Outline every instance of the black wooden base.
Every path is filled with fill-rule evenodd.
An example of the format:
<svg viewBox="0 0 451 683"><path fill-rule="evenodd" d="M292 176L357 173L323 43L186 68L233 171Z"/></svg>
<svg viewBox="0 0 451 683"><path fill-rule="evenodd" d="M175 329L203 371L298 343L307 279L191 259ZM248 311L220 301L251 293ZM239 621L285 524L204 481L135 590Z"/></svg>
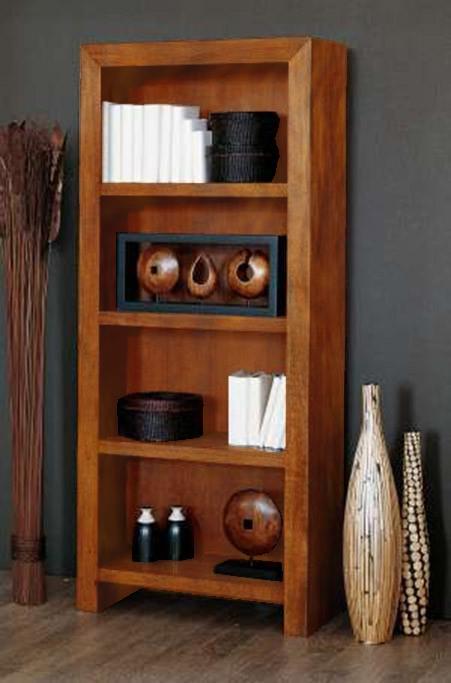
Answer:
<svg viewBox="0 0 451 683"><path fill-rule="evenodd" d="M230 559L215 565L214 570L215 573L256 579L260 579L276 581L282 581L283 575L282 563L269 561L253 560Z"/></svg>

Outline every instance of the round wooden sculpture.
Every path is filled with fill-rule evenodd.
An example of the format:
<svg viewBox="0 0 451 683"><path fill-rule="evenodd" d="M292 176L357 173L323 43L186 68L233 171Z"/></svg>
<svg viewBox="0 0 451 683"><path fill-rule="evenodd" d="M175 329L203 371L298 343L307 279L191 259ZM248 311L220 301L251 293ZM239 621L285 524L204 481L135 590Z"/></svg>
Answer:
<svg viewBox="0 0 451 683"><path fill-rule="evenodd" d="M187 286L189 291L194 297L202 299L206 298L211 295L216 288L217 282L217 274L213 263L210 257L206 253L202 252L196 258L193 262L189 270L187 282Z"/></svg>
<svg viewBox="0 0 451 683"><path fill-rule="evenodd" d="M268 260L265 254L259 250L252 253L247 249L240 250L229 262L227 273L228 284L233 291L246 298L255 298L262 294L268 284L270 269Z"/></svg>
<svg viewBox="0 0 451 683"><path fill-rule="evenodd" d="M281 536L282 528L282 518L278 508L267 493L251 489L234 493L226 505L223 518L224 531L229 541L239 550L252 558L256 556L270 552L277 544Z"/></svg>
<svg viewBox="0 0 451 683"><path fill-rule="evenodd" d="M170 292L176 284L179 278L180 269L178 260L174 252L166 247L149 247L141 252L137 264L137 276L140 284L148 293L158 294Z"/></svg>

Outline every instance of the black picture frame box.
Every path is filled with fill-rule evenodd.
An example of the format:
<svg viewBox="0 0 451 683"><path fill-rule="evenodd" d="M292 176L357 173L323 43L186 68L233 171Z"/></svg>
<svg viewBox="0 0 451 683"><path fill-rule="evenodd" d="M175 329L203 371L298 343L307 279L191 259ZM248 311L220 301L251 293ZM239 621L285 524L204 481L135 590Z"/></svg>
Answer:
<svg viewBox="0 0 451 683"><path fill-rule="evenodd" d="M209 235L145 233L129 233L117 233L117 256L116 287L117 309L121 311L148 312L162 312L275 317L285 314L286 270L286 237L276 235ZM197 303L140 301L132 299L136 288L136 262L140 245L143 241L158 244L184 244L192 246L222 245L252 248L258 246L268 247L270 267L270 279L268 287L268 307L253 306L251 300L244 305L209 304L204 301Z"/></svg>

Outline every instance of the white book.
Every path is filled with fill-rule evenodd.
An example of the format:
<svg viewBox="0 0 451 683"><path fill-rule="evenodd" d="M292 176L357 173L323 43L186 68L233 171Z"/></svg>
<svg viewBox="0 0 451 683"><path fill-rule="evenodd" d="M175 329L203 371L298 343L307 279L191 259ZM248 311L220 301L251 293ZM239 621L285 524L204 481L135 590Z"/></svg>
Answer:
<svg viewBox="0 0 451 683"><path fill-rule="evenodd" d="M286 390L286 377L282 375L280 382L276 398L274 410L271 419L268 435L265 443L265 447L273 449L281 449L284 441L285 423L285 406L286 402L285 398Z"/></svg>
<svg viewBox="0 0 451 683"><path fill-rule="evenodd" d="M108 157L109 169L108 174L109 182L121 182L121 131L122 107L120 104L110 103L109 110L109 117L108 134L109 132Z"/></svg>
<svg viewBox="0 0 451 683"><path fill-rule="evenodd" d="M283 391L283 376L281 376L278 383L277 390L274 402L274 406L270 417L268 430L265 436L263 446L266 448L275 449L277 442L277 436L279 424L279 417L281 409L281 403Z"/></svg>
<svg viewBox="0 0 451 683"><path fill-rule="evenodd" d="M172 105L166 105L161 105L160 137L159 158L159 165L158 178L159 182L167 183L170 182L171 176L171 160L172 124Z"/></svg>
<svg viewBox="0 0 451 683"><path fill-rule="evenodd" d="M148 183L154 183L158 182L160 147L160 131L161 105L155 104L145 104L143 107L143 144L142 167L142 181Z"/></svg>
<svg viewBox="0 0 451 683"><path fill-rule="evenodd" d="M251 375L248 380L249 387L248 392L248 436L247 441L250 446L258 446L261 426L271 387L273 379L272 375L262 372L256 372Z"/></svg>
<svg viewBox="0 0 451 683"><path fill-rule="evenodd" d="M174 105L172 108L172 129L171 152L171 163L170 176L171 182L181 182L182 178L182 157L183 135L183 130L182 125L184 120L189 119L195 119L199 117L200 107L196 106L184 106Z"/></svg>
<svg viewBox="0 0 451 683"><path fill-rule="evenodd" d="M210 175L210 165L209 161L212 142L212 132L200 130L201 131L194 130L192 133L192 155L193 169L192 173L193 177L193 182L198 183L204 183L209 181Z"/></svg>
<svg viewBox="0 0 451 683"><path fill-rule="evenodd" d="M109 182L109 126L110 122L109 117L109 110L112 103L105 101L102 104L102 182Z"/></svg>
<svg viewBox="0 0 451 683"><path fill-rule="evenodd" d="M284 376L282 399L281 413L279 421L279 430L277 436L277 448L284 450L286 447L286 376Z"/></svg>
<svg viewBox="0 0 451 683"><path fill-rule="evenodd" d="M123 104L121 114L121 182L131 182L133 178L133 113L134 105L130 104Z"/></svg>
<svg viewBox="0 0 451 683"><path fill-rule="evenodd" d="M277 396L281 381L281 376L275 376L273 380L261 427L258 442L258 447L266 447L270 428L276 404Z"/></svg>
<svg viewBox="0 0 451 683"><path fill-rule="evenodd" d="M189 183L193 181L193 162L192 158L193 154L192 143L192 131L207 131L207 119L198 119L184 119L182 122L182 133L181 156L181 177L180 182L187 182Z"/></svg>
<svg viewBox="0 0 451 683"><path fill-rule="evenodd" d="M133 105L133 173L132 178L133 182L142 182L143 151L143 105Z"/></svg>
<svg viewBox="0 0 451 683"><path fill-rule="evenodd" d="M247 445L248 388L249 386L248 382L249 376L244 370L240 370L228 376L228 436L230 445Z"/></svg>

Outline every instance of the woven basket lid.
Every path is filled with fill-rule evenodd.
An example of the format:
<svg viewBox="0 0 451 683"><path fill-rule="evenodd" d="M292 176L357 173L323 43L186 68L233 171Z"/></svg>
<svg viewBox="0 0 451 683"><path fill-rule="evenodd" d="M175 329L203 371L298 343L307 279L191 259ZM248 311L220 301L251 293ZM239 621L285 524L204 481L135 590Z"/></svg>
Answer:
<svg viewBox="0 0 451 683"><path fill-rule="evenodd" d="M118 401L118 407L129 410L152 412L177 412L199 410L203 405L203 399L201 395L192 393L176 392L148 392L134 393L123 396Z"/></svg>
<svg viewBox="0 0 451 683"><path fill-rule="evenodd" d="M222 112L211 112L208 117L210 122L217 122L221 123L237 122L247 124L260 124L274 126L276 133L280 118L277 112L273 111L224 111Z"/></svg>
<svg viewBox="0 0 451 683"><path fill-rule="evenodd" d="M212 112L209 116L209 126L213 133L213 142L216 143L221 140L231 142L234 140L238 142L245 143L268 141L276 136L279 125L280 119L277 112L269 111L238 111L233 112Z"/></svg>

